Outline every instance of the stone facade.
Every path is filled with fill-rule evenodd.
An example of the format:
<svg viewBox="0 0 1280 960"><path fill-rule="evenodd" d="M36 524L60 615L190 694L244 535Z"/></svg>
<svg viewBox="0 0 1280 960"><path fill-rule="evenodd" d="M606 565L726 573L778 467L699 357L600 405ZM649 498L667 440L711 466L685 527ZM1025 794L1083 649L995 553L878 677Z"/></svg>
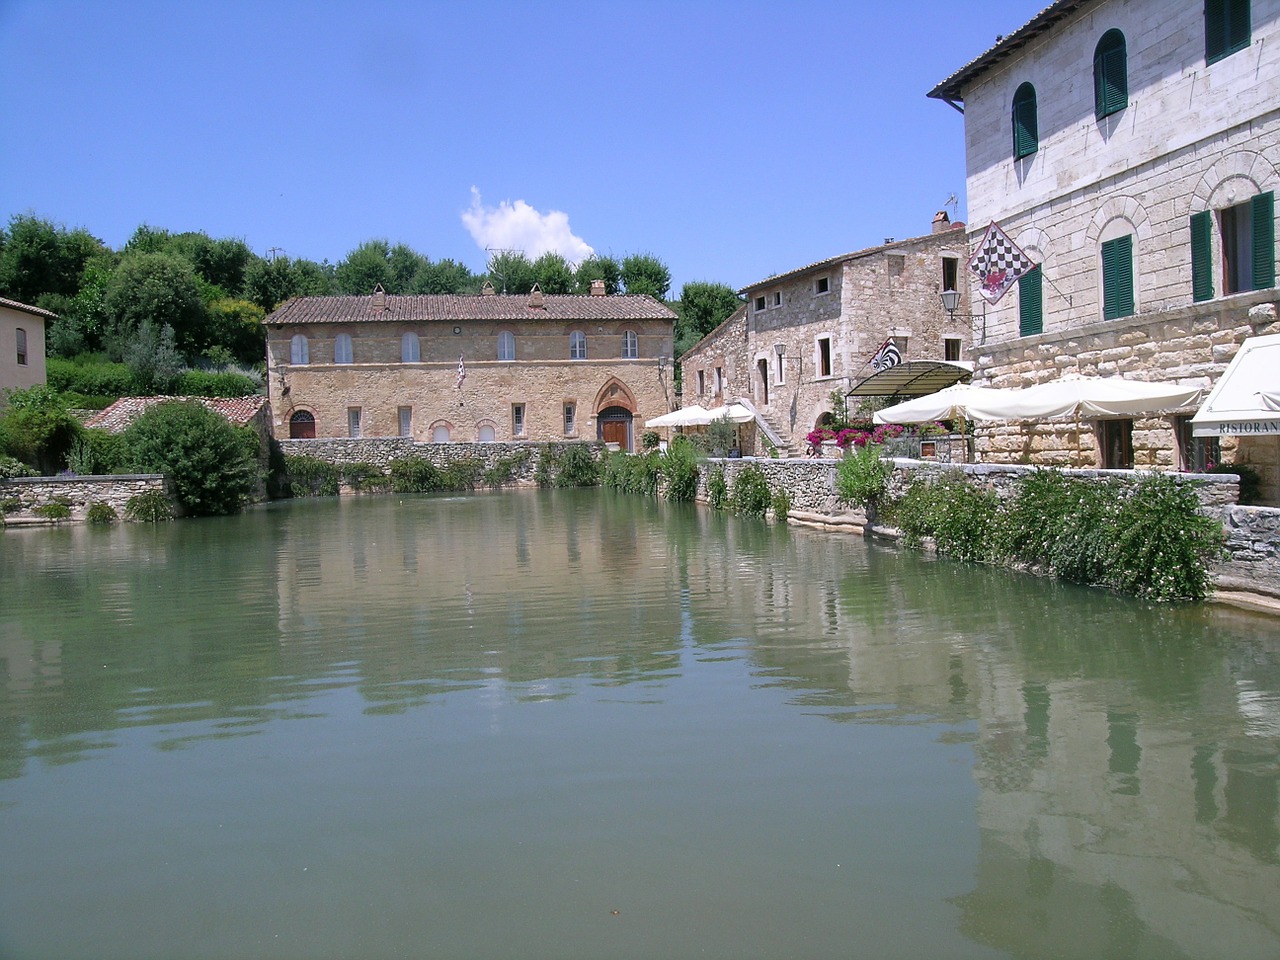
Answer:
<svg viewBox="0 0 1280 960"><path fill-rule="evenodd" d="M121 520L126 518L125 510L129 499L150 491L168 492L166 478L160 475L114 475L91 477L43 477L0 480L0 502L12 507L15 500L16 508L6 509L3 520L6 525L40 522L41 518L34 511L41 506L60 502L67 504L71 512L70 521L83 521L90 506L95 503L105 503L113 508Z"/></svg>
<svg viewBox="0 0 1280 960"><path fill-rule="evenodd" d="M420 442L488 442L602 440L636 450L643 422L672 409L674 400L670 361L675 314L650 296L544 296L533 295L477 295L321 297L293 299L266 318L270 397L276 437L349 437L409 437Z"/></svg>
<svg viewBox="0 0 1280 960"><path fill-rule="evenodd" d="M967 244L961 224L952 224L940 213L933 234L897 241L803 267L744 288L747 305L681 357L684 403L710 407L740 399L748 399L793 452L799 453L805 436L832 410L831 393L846 390L872 374L870 361L888 338L895 340L905 360L973 360L970 320L944 311L939 295L945 287L958 290L967 302Z"/></svg>
<svg viewBox="0 0 1280 960"><path fill-rule="evenodd" d="M1040 308L1013 289L997 306L972 298L978 342L975 383L1018 387L1072 373L1212 386L1246 337L1275 331L1278 296L1264 268L1258 285L1240 273L1240 239L1246 213L1280 187L1280 2L1253 0L1251 32L1233 53L1211 57L1202 0L1060 0L929 93L940 100L964 102L968 205L975 244L990 221L997 221L1040 267ZM978 456L989 461L1063 462L1081 456L1098 465L1111 459L1095 438L1096 423L1016 426L979 433ZM1205 448L1185 434L1176 442L1172 417L1106 428L1132 432L1132 463L1186 469L1207 458ZM1117 108L1095 104L1095 51L1117 31L1122 35L1127 98ZM1263 472L1267 502L1280 504L1280 459L1275 444L1223 438L1221 454ZM1015 95L1033 87L1037 130L1030 153L1016 158L1011 125ZM1192 220L1199 214L1205 231L1200 293L1193 290ZM1275 265L1274 216L1258 235L1262 257ZM1114 249L1117 243L1131 245L1128 260Z"/></svg>
<svg viewBox="0 0 1280 960"><path fill-rule="evenodd" d="M46 383L45 321L54 319L55 315L49 311L0 297L0 405L4 404L4 391L12 389L25 389Z"/></svg>

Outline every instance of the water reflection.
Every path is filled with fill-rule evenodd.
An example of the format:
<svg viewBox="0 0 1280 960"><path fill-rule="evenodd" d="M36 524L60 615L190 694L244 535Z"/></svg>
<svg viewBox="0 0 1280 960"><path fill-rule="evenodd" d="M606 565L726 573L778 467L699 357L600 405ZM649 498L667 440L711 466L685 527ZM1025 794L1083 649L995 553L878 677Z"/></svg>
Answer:
<svg viewBox="0 0 1280 960"><path fill-rule="evenodd" d="M882 857L866 857L867 880L901 891L903 914L938 911L930 955L1243 957L1280 955L1280 629L1273 621L1206 607L1151 608L1102 593L927 559L850 539L591 491L281 504L238 518L143 528L8 531L0 540L0 776L21 799L43 770L151 750L201 752L321 722L354 698L363 717L416 719L449 704L474 703L492 737L515 737L540 705L572 710L565 741L614 724L624 733L569 779L607 792L611 809L634 803L645 777L666 783L687 762L687 800L718 810L742 809L734 850L750 835L769 869L801 877L816 852L781 840L779 817L751 821L751 807L817 823L833 838L870 821L891 838ZM818 943L895 920L863 899L794 932ZM543 776L519 796L533 810L538 792L558 794L568 782L514 761L486 770L485 782ZM934 862L915 861L899 807L933 803L919 842ZM727 903L752 898L742 869L710 857ZM744 930L713 941L723 955L768 955ZM811 724L785 735L789 752L761 770L755 754L798 719ZM862 753L889 730L902 730L914 754L882 748L869 768ZM657 708L642 741L625 708ZM779 799L771 780L804 781L805 791ZM924 790L906 788L936 748ZM491 801L484 792L458 801L471 814ZM947 891L936 895L923 878L936 874ZM649 824L654 811L637 806L633 818Z"/></svg>

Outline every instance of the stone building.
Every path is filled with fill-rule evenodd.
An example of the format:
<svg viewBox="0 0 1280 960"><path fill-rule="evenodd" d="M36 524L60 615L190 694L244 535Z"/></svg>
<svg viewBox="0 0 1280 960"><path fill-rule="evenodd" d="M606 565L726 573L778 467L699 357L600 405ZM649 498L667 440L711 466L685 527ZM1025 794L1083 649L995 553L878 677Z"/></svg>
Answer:
<svg viewBox="0 0 1280 960"><path fill-rule="evenodd" d="M905 361L945 361L968 362L973 335L966 315L950 315L943 307L939 293L950 288L968 296L967 243L962 224L952 224L945 213L937 214L931 235L896 241L821 261L745 286L746 305L681 357L684 404L711 407L735 400L748 400L792 454L800 451L804 438L832 409L831 393L848 390L872 374L871 360L890 338Z"/></svg>
<svg viewBox="0 0 1280 960"><path fill-rule="evenodd" d="M50 311L0 297L0 405L4 403L3 392L10 389L24 389L46 383L45 338L45 322L56 318Z"/></svg>
<svg viewBox="0 0 1280 960"><path fill-rule="evenodd" d="M1247 337L1276 331L1275 191L1280 181L1280 1L1267 0L1058 0L928 93L964 112L969 213L976 242L989 223L997 221L1037 266L998 304L988 307L975 293L971 301L978 335L975 384L1017 388L1070 375L1111 376L1211 387ZM1007 424L978 431L979 455L988 460L1066 463L1081 449L1100 466L1199 469L1221 458L1254 465L1262 472L1269 502L1280 503L1280 439L1194 438L1188 409L1152 418Z"/></svg>
<svg viewBox="0 0 1280 960"><path fill-rule="evenodd" d="M602 282L591 295L496 295L489 286L482 295L386 295L379 288L370 296L299 297L287 302L266 318L270 400L276 437L411 437L420 442L483 442L599 439L634 451L642 422L673 408L670 361L675 313L655 299L641 295L605 296Z"/></svg>

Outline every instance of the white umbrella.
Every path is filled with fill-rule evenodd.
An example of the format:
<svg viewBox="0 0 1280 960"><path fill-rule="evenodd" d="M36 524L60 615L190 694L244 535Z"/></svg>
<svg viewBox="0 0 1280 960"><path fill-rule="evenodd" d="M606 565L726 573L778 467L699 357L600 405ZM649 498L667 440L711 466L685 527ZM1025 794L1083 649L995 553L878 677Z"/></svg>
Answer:
<svg viewBox="0 0 1280 960"><path fill-rule="evenodd" d="M1068 377L1019 390L994 390L995 396L979 398L966 404L969 418L980 420L1037 420L1068 416L1081 417L1121 417L1150 416L1186 408L1199 402L1201 389L1171 383L1133 381L1118 377Z"/></svg>
<svg viewBox="0 0 1280 960"><path fill-rule="evenodd" d="M719 407L706 411L706 420L699 423L709 424L725 418L734 423L744 423L752 421L755 417L754 413L741 404L736 403Z"/></svg>
<svg viewBox="0 0 1280 960"><path fill-rule="evenodd" d="M692 405L654 418L645 422L645 427L664 427L685 426L711 422L705 418L709 412L700 405Z"/></svg>
<svg viewBox="0 0 1280 960"><path fill-rule="evenodd" d="M900 424L919 423L970 417L968 407L970 403L992 402L1010 391L966 385L954 385L932 394L912 399L873 413L873 421L880 424L891 423Z"/></svg>

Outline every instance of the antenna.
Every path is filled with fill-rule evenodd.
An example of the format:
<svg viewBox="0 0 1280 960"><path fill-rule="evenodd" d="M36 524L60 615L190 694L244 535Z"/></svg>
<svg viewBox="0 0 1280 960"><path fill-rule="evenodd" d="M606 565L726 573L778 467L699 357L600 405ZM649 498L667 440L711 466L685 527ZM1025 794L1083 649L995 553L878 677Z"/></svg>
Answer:
<svg viewBox="0 0 1280 960"><path fill-rule="evenodd" d="M503 254L523 254L523 250L507 248L484 247L486 253L490 254L489 262L487 266L490 272L494 272L493 263L497 256ZM501 293L506 294L506 278L505 274L498 272L497 275L501 283Z"/></svg>
<svg viewBox="0 0 1280 960"><path fill-rule="evenodd" d="M943 204L944 208L949 207L952 209L952 220L955 220L958 215L958 199L954 191Z"/></svg>

